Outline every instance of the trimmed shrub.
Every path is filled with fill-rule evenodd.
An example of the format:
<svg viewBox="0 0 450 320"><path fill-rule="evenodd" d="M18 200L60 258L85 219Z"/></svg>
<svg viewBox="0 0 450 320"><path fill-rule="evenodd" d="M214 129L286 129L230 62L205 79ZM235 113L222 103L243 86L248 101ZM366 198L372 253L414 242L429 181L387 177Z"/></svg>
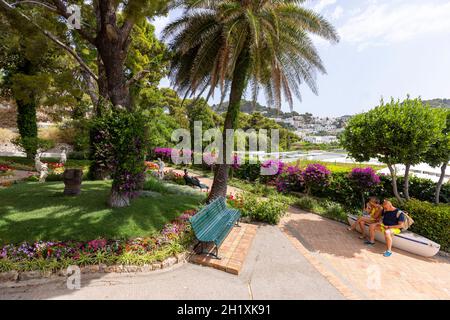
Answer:
<svg viewBox="0 0 450 320"><path fill-rule="evenodd" d="M412 199L401 204L393 198L392 203L397 207L408 212L413 220L415 221L410 230L440 244L443 251L450 252L450 206L447 204L436 205L429 202Z"/></svg>
<svg viewBox="0 0 450 320"><path fill-rule="evenodd" d="M243 217L248 217L252 220L261 222L265 222L269 224L275 225L279 222L281 218L285 213L288 208L288 205L282 202L277 201L273 199L263 200L258 196L250 193L246 193L238 199L233 198L229 198L229 203L233 206L237 208L241 211Z"/></svg>
<svg viewBox="0 0 450 320"><path fill-rule="evenodd" d="M339 203L333 201L310 197L309 196L305 196L298 199L295 203L296 206L304 210L312 212L326 217L335 220L343 222L347 221L347 210Z"/></svg>
<svg viewBox="0 0 450 320"><path fill-rule="evenodd" d="M301 173L304 185L305 185L307 195L310 195L312 191L324 188L328 186L330 180L331 172L324 166L320 164L310 164Z"/></svg>
<svg viewBox="0 0 450 320"><path fill-rule="evenodd" d="M234 171L234 177L244 180L252 182L256 181L260 176L260 163L252 164L245 162L238 169Z"/></svg>
<svg viewBox="0 0 450 320"><path fill-rule="evenodd" d="M436 183L431 180L411 176L409 180L409 191L410 197L423 201L434 202ZM387 175L381 175L380 178L381 182L374 190L374 194L382 198L390 198L394 196L392 190L391 177ZM440 197L440 203L450 203L450 183L447 183L442 186ZM397 182L399 186L403 186L404 177L398 177ZM399 191L402 196L402 187Z"/></svg>

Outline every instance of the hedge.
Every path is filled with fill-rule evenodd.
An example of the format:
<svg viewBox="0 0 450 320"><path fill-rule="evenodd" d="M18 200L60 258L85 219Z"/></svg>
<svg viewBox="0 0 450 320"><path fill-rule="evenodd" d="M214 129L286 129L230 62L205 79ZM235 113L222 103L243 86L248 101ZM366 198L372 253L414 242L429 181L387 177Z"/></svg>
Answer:
<svg viewBox="0 0 450 320"><path fill-rule="evenodd" d="M397 200L392 199L393 205L408 212L415 223L411 226L410 231L414 232L423 236L440 244L443 251L450 252L450 206L445 204L436 205L429 202L412 199L399 204Z"/></svg>

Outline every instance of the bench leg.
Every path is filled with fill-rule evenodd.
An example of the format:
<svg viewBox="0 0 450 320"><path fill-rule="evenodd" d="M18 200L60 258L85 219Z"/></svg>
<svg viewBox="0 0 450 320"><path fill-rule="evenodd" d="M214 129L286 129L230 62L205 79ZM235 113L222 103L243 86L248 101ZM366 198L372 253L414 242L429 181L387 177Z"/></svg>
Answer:
<svg viewBox="0 0 450 320"><path fill-rule="evenodd" d="M213 256L214 257L219 260L221 260L221 259L218 254L218 248L216 244L215 247L215 254L213 253L208 253L208 254Z"/></svg>
<svg viewBox="0 0 450 320"><path fill-rule="evenodd" d="M198 241L196 245L194 246L193 251L196 252L197 247L200 245L202 245L202 249L201 253L203 250L203 246L202 242Z"/></svg>
<svg viewBox="0 0 450 320"><path fill-rule="evenodd" d="M207 255L212 256L217 259L220 260L221 260L221 256L220 258L218 254L218 249L217 245L215 245L213 253L206 251L205 252L204 246L204 242L201 242L199 241L194 248L194 252L197 252L195 251L198 246L201 245L201 251L198 253L196 254L203 254Z"/></svg>

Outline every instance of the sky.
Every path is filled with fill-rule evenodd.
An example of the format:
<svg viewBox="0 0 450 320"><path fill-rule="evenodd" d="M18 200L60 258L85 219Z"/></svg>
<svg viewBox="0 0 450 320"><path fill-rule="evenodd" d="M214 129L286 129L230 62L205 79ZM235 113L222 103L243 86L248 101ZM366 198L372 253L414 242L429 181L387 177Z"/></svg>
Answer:
<svg viewBox="0 0 450 320"><path fill-rule="evenodd" d="M387 99L391 97L403 99L408 95L425 99L450 98L450 0L307 0L305 5L326 17L336 28L340 37L340 43L332 45L321 39L313 38L327 71L327 75L318 74L317 81L319 93L316 97L307 86L302 86L302 101L295 100L293 109L299 113L310 112L318 116L333 116L352 115L366 111L378 105L381 98ZM180 16L182 11L172 11L168 16L157 18L153 21L158 37L166 24ZM170 86L168 79L162 79L160 86ZM266 106L263 94L257 100ZM289 111L288 103L283 103L282 110ZM220 97L210 100L210 104L216 103Z"/></svg>

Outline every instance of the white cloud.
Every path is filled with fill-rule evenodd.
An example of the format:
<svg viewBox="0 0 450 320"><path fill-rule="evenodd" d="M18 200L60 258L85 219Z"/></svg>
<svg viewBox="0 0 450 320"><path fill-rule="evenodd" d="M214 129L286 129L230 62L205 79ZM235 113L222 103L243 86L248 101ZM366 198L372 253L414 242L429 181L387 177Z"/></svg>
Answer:
<svg viewBox="0 0 450 320"><path fill-rule="evenodd" d="M158 38L160 38L163 30L166 26L168 24L181 16L183 11L180 9L174 9L176 10L172 10L165 16L158 16L152 19L150 22L154 25L155 29L155 33Z"/></svg>
<svg viewBox="0 0 450 320"><path fill-rule="evenodd" d="M326 8L327 7L336 3L337 0L319 0L319 1L313 8L314 10L319 12Z"/></svg>
<svg viewBox="0 0 450 320"><path fill-rule="evenodd" d="M370 5L359 13L350 18L339 30L342 40L351 43L356 44L360 50L373 45L386 45L401 42L428 35L450 35L450 1L443 3L432 3L430 0L425 3L408 3L401 5L397 5L390 0L388 2L382 3L375 2Z"/></svg>
<svg viewBox="0 0 450 320"><path fill-rule="evenodd" d="M344 13L344 9L340 6L337 6L331 15L331 17L333 20L337 20L342 17L343 13Z"/></svg>

